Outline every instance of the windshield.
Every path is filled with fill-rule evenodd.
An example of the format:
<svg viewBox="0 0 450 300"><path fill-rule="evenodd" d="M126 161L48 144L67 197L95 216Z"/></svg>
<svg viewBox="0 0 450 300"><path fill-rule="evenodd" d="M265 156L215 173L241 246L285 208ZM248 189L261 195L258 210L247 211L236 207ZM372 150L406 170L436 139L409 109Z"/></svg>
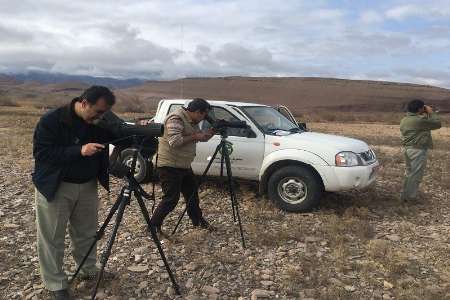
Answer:
<svg viewBox="0 0 450 300"><path fill-rule="evenodd" d="M255 106L251 107L240 107L256 124L264 133L269 134L276 134L276 132L281 130L291 132L300 132L301 130L297 125L293 123L283 115L275 109L271 107L261 106Z"/></svg>

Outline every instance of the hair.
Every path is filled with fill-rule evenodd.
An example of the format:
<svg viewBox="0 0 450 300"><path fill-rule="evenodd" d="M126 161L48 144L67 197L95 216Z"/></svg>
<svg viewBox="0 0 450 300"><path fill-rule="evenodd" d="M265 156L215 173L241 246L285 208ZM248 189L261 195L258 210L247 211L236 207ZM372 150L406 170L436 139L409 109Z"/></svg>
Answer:
<svg viewBox="0 0 450 300"><path fill-rule="evenodd" d="M187 109L188 111L193 112L199 111L203 113L208 111L211 110L211 105L205 100L201 98L195 98L188 104Z"/></svg>
<svg viewBox="0 0 450 300"><path fill-rule="evenodd" d="M104 99L107 104L111 106L115 104L116 98L115 100L115 96L109 88L102 86L92 86L85 90L81 96L77 97L77 101L80 102L84 99L86 99L88 103L93 104L91 105L96 104L99 99Z"/></svg>
<svg viewBox="0 0 450 300"><path fill-rule="evenodd" d="M420 109L424 107L425 104L423 100L417 99L415 99L411 101L407 104L407 111L411 113L417 113Z"/></svg>

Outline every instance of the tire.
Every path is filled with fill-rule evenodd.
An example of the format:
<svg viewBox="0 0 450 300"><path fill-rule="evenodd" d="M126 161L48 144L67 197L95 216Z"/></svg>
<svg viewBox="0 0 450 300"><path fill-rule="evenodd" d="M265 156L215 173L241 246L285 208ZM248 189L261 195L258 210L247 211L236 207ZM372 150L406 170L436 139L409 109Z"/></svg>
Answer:
<svg viewBox="0 0 450 300"><path fill-rule="evenodd" d="M323 190L320 178L312 171L305 167L299 166L286 166L274 172L269 179L268 184L268 197L281 209L290 212L305 212L310 210L318 204Z"/></svg>
<svg viewBox="0 0 450 300"><path fill-rule="evenodd" d="M141 153L138 153L137 156L136 167L134 177L140 184L148 179L149 170L150 168L149 164L144 158ZM129 167L131 167L132 162L135 149L131 148L126 148L128 149L124 149L121 153L121 157L122 163Z"/></svg>

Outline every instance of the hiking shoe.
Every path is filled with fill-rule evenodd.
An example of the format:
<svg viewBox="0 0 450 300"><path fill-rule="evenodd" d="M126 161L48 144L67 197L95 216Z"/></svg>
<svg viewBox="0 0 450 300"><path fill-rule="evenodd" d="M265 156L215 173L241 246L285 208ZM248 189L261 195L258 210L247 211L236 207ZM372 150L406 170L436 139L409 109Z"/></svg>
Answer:
<svg viewBox="0 0 450 300"><path fill-rule="evenodd" d="M85 281L89 281L94 280L96 279L99 272L99 270L95 270L97 271L89 272L81 272L79 278L80 280ZM116 276L116 274L111 272L105 271L103 271L102 278L104 280L111 280L115 278Z"/></svg>
<svg viewBox="0 0 450 300"><path fill-rule="evenodd" d="M49 292L50 294L52 299L59 300L72 300L74 299L70 294L68 289L62 289L64 290L50 291Z"/></svg>
<svg viewBox="0 0 450 300"><path fill-rule="evenodd" d="M159 241L163 240L164 239L171 241L170 240L170 236L164 232L162 230L161 226L154 226L153 225L152 230L154 230L157 236Z"/></svg>
<svg viewBox="0 0 450 300"><path fill-rule="evenodd" d="M211 232L218 230L207 221L203 218L202 217L199 221L199 223L193 227L199 227L197 228L205 229Z"/></svg>

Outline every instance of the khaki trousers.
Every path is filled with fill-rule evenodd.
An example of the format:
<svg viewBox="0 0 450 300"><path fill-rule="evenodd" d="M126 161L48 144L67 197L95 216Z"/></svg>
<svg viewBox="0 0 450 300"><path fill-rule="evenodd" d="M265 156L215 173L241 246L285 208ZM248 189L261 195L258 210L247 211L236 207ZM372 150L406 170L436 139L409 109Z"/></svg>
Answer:
<svg viewBox="0 0 450 300"><path fill-rule="evenodd" d="M402 200L415 200L417 197L418 190L423 177L427 162L427 149L405 148L403 151L405 159L406 167L404 179L402 195L401 196Z"/></svg>
<svg viewBox="0 0 450 300"><path fill-rule="evenodd" d="M79 265L89 248L94 239L96 233L98 218L98 199L97 180L93 180L86 183L78 184L62 182L59 187L53 200L49 203L42 194L35 190L37 233L37 246L40 268L40 272L43 283L48 290L53 291L64 289L68 287L67 277L63 270L63 262L65 246L65 239L67 224L69 224L68 230L71 241L72 253L75 262ZM95 246L85 263L82 271L90 273L96 270L96 251Z"/></svg>

